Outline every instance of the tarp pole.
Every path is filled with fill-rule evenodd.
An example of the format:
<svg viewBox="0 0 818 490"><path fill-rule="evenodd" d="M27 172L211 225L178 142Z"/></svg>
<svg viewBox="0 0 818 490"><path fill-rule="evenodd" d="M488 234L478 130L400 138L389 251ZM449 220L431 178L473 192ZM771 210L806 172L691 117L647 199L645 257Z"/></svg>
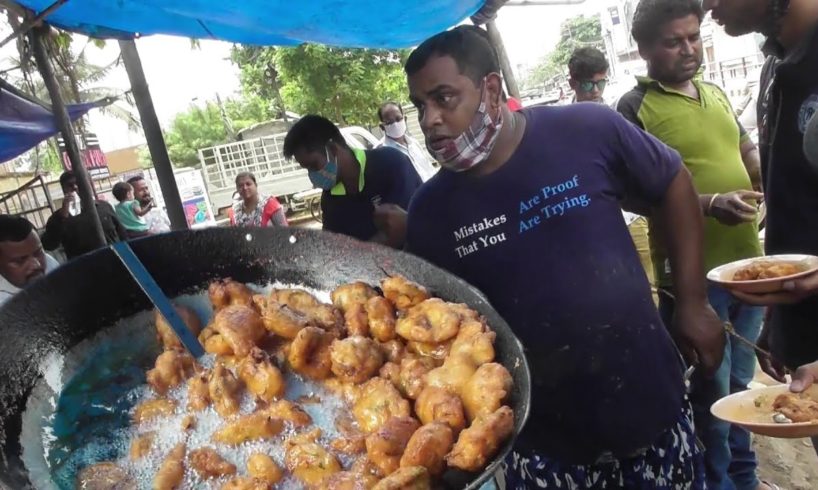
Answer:
<svg viewBox="0 0 818 490"><path fill-rule="evenodd" d="M494 48L498 55L505 83L510 96L519 99L520 94L516 79L514 74L501 36L494 19L486 22L486 28Z"/></svg>
<svg viewBox="0 0 818 490"><path fill-rule="evenodd" d="M172 229L177 230L187 229L188 225L174 173L162 132L155 110L136 46L134 40L120 40L119 45L121 50L123 62L129 78L134 99L137 106L146 140L164 199Z"/></svg>
<svg viewBox="0 0 818 490"><path fill-rule="evenodd" d="M46 52L44 40L49 35L51 27L44 23L29 31L29 36L37 65L49 93L56 125L62 134L66 151L74 174L76 178L82 209L81 214L91 220L99 248L106 246L107 242L96 209L92 184L81 157L74 132L59 87L52 65Z"/></svg>
<svg viewBox="0 0 818 490"><path fill-rule="evenodd" d="M14 31L8 36L0 42L0 48L1 48L11 41L27 33L29 29L36 25L67 2L69 0L56 0L55 2L32 18L26 20Z"/></svg>

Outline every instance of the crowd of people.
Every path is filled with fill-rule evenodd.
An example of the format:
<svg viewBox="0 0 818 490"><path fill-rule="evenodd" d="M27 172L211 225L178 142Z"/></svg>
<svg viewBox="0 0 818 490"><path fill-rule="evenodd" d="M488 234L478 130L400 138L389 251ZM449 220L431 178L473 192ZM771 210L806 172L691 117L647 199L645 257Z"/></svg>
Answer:
<svg viewBox="0 0 818 490"><path fill-rule="evenodd" d="M767 205L766 253L818 254L818 162L811 162L802 148L805 128L818 108L818 3L811 0L694 0L641 0L634 13L631 31L649 71L610 108L602 104L609 68L603 54L591 48L578 49L567 66L576 96L574 105L517 109L505 95L497 56L483 29L463 25L428 38L411 53L405 65L409 98L417 110L424 143L409 135L401 104L387 101L376 111L384 134L380 147L363 151L350 146L334 123L318 115L305 115L287 132L283 152L306 170L314 187L322 190L323 229L405 250L467 280L485 294L524 345L532 375L531 417L503 468L504 488L775 489L777 483L760 481L749 432L713 418L708 408L718 399L748 387L757 362L753 350L727 337L725 323L773 354L757 358L765 372L785 382L783 365L803 366L793 373L792 391L803 391L818 378L818 272L787 283L782 293L736 294L705 282L705 271L733 261L763 255L758 235L758 204ZM88 251L88 224L75 209L76 179L68 172L60 180L67 198L48 223L42 240L22 218L0 218L0 293L7 297L56 266L43 251L62 246L70 258ZM700 25L708 9L731 36L759 32L767 38L758 109L760 142L757 147L739 122L723 89L701 79L703 53ZM147 186L130 181L115 188L118 206L96 203L108 241L157 233L162 226L149 219L153 206ZM239 198L229 213L235 226L288 226L283 208L274 196L261 196L254 175L245 173L235 178Z"/></svg>

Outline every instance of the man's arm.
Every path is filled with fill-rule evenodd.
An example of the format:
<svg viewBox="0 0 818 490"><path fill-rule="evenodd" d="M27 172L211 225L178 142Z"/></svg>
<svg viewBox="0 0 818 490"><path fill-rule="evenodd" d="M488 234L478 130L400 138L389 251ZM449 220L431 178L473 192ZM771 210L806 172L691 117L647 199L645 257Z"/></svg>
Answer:
<svg viewBox="0 0 818 490"><path fill-rule="evenodd" d="M652 215L662 221L673 276L676 305L673 324L668 326L680 350L690 364L699 364L708 375L717 370L722 360L726 338L723 326L708 303L703 261L703 222L699 200L688 171L684 168L679 154L649 134L618 118L612 120L616 133L611 145L619 171L614 173L623 177L622 187L635 196L636 200L649 204L653 209Z"/></svg>
<svg viewBox="0 0 818 490"><path fill-rule="evenodd" d="M681 169L671 183L657 211L663 223L673 278L676 304L673 332L680 349L691 364L701 363L707 373L715 373L721 363L726 339L722 324L709 305L704 274L704 265L702 249L703 237L703 223L696 192L687 169Z"/></svg>
<svg viewBox="0 0 818 490"><path fill-rule="evenodd" d="M760 155L758 148L747 135L742 141L740 148L742 159L752 183L753 190L757 192L763 192Z"/></svg>

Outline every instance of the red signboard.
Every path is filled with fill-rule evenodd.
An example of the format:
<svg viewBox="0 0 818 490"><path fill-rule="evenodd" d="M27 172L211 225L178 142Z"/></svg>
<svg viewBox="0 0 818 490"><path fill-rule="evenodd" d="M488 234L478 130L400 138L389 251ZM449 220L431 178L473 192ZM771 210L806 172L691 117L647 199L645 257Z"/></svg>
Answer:
<svg viewBox="0 0 818 490"><path fill-rule="evenodd" d="M89 174L92 179L104 178L110 175L105 155L100 149L96 135L90 134L86 134L84 149L80 143L80 152L83 163ZM65 148L62 138L58 138L58 142L61 153L64 168L71 171L71 163Z"/></svg>

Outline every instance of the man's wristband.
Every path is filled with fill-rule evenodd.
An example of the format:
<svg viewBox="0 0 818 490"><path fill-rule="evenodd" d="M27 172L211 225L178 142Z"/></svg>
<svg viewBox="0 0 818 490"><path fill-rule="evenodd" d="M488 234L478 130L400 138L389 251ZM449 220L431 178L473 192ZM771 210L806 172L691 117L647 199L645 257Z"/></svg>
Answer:
<svg viewBox="0 0 818 490"><path fill-rule="evenodd" d="M717 194L713 194L706 209L705 215L709 216L711 213L712 208L713 204L716 199L720 194L716 193Z"/></svg>

